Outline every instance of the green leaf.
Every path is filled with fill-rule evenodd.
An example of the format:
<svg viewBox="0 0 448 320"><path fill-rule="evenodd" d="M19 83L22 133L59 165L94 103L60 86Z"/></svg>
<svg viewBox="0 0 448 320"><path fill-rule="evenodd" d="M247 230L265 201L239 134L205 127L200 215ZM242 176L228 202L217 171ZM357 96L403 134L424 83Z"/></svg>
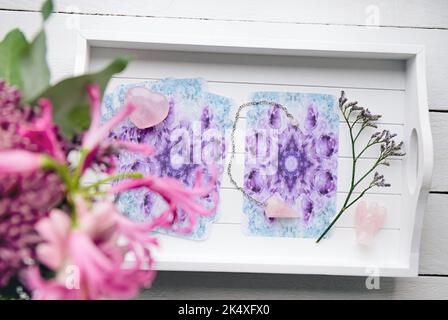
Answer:
<svg viewBox="0 0 448 320"><path fill-rule="evenodd" d="M54 106L53 111L53 118L55 122L60 128L61 132L66 138L71 139L76 133L80 133L88 128L90 124L90 107L86 90L86 85L94 83L101 87L101 93L103 93L111 77L115 74L124 70L129 60L122 58L118 58L101 71L94 73L80 76L63 80L57 84L51 87L40 96L51 100Z"/></svg>
<svg viewBox="0 0 448 320"><path fill-rule="evenodd" d="M14 29L7 34L0 44L0 78L2 78L10 85L14 85L22 89L22 80L19 69L19 58L20 52L28 47L29 45L23 33L18 29Z"/></svg>
<svg viewBox="0 0 448 320"><path fill-rule="evenodd" d="M48 88L50 79L50 72L46 58L46 37L45 32L43 29L36 37L30 45L23 50L19 57L19 69L22 86L22 90L25 102L32 102L41 93Z"/></svg>
<svg viewBox="0 0 448 320"><path fill-rule="evenodd" d="M46 38L45 31L42 29L31 43L28 43L23 33L18 29L13 29L0 44L0 78L4 78L8 84L17 86L22 91L24 102L29 102L33 100L49 86L50 72L46 58ZM50 16L53 9L53 4L51 0L46 0L42 8L42 13L44 21Z"/></svg>
<svg viewBox="0 0 448 320"><path fill-rule="evenodd" d="M41 9L42 16L44 21L46 21L52 13L54 8L52 0L48 0L46 1L45 1Z"/></svg>

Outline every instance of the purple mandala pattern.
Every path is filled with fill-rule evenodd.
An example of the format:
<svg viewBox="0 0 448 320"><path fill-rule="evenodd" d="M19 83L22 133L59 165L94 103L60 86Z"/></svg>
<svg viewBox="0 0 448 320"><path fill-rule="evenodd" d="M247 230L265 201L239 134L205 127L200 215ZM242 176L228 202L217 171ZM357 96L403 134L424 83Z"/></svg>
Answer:
<svg viewBox="0 0 448 320"><path fill-rule="evenodd" d="M249 233L262 235L311 237L318 233L324 223L334 211L337 183L338 121L328 116L332 112L333 100L319 97L332 97L323 95L302 95L295 104L290 102L282 102L299 121L299 126L293 126L280 108L275 106L262 106L261 110L248 113L248 132L246 138L246 153L244 183L244 188L256 199L263 202L276 193L290 206L301 214L301 219L270 219L265 216L263 210L249 203L245 203L245 212L248 217ZM260 100L267 97L261 95Z"/></svg>
<svg viewBox="0 0 448 320"><path fill-rule="evenodd" d="M125 121L113 131L112 138L123 141L146 143L155 147L155 155L148 157L124 151L120 152L117 165L117 173L136 171L152 175L173 177L181 181L186 185L193 186L195 178L195 172L199 167L203 168L207 177L207 165L212 164L219 170L218 187L222 176L226 151L225 130L229 125L229 119L228 115L231 104L229 99L206 92L203 83L196 79L165 79L160 81L138 84L166 95L169 101L170 110L167 117L161 124L145 129L139 129L129 121ZM118 202L122 209L131 219L139 221L146 221L156 216L166 209L166 204L155 194L145 190L134 190L120 195ZM210 217L201 217L195 229L187 237L193 239L203 239L207 236L211 223L218 217L215 215ZM120 99L114 103L114 97L122 97L130 86L120 86L113 95L106 100L104 118L115 112L123 102ZM184 226L187 218L183 211L179 210L175 223L179 227ZM212 204L212 199L205 197L203 201L205 206Z"/></svg>

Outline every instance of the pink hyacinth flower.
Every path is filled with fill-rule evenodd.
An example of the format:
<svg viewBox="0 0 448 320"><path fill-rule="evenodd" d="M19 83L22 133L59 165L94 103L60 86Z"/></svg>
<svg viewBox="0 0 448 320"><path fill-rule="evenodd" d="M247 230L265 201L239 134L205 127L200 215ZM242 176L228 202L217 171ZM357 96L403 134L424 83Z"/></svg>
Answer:
<svg viewBox="0 0 448 320"><path fill-rule="evenodd" d="M43 167L45 163L45 157L40 154L18 149L14 149L12 150L0 151L0 174L5 174L26 173L35 171Z"/></svg>
<svg viewBox="0 0 448 320"><path fill-rule="evenodd" d="M385 207L379 205L375 202L372 202L368 207L366 202L362 200L357 206L355 214L355 226L357 241L360 245L369 246L372 244L374 237L384 223L385 219L386 219L387 211Z"/></svg>
<svg viewBox="0 0 448 320"><path fill-rule="evenodd" d="M52 103L48 99L40 98L38 103L42 111L42 115L40 118L36 118L31 124L19 127L19 134L24 137L28 138L35 144L60 163L65 163L65 155L57 138L54 124L52 118Z"/></svg>
<svg viewBox="0 0 448 320"><path fill-rule="evenodd" d="M114 204L106 201L97 203L91 208L81 199L76 199L76 208L78 213L76 227L73 228L69 216L65 213L57 209L53 210L48 218L42 220L37 224L36 229L44 240L37 248L37 259L57 274L53 279L44 279L36 268L31 268L27 274L27 284L33 292L33 299L89 299L112 298L126 299L134 297L142 287L147 287L154 279L153 261L148 247L156 244L156 240L148 233L158 226L163 226L167 221L158 219L148 223L135 223L120 215ZM125 257L128 253L133 258L134 262L126 265Z"/></svg>
<svg viewBox="0 0 448 320"><path fill-rule="evenodd" d="M202 170L200 167L196 172L196 177L194 186L190 188L185 187L179 180L168 177L162 177L148 176L140 179L136 179L120 182L110 189L111 193L117 194L127 190L145 187L154 192L162 196L174 210L181 209L188 215L188 226L176 230L177 232L186 233L191 232L197 221L198 216L209 216L215 213L218 205L218 194L216 190L217 168L211 167L209 171L211 172L208 184L202 185ZM209 208L204 207L200 202L201 198L205 197L210 195L214 204Z"/></svg>
<svg viewBox="0 0 448 320"><path fill-rule="evenodd" d="M0 172L0 287L7 285L12 277L16 276L18 272L26 267L26 263L35 257L35 246L40 240L34 230L35 223L47 215L49 210L60 204L65 192L65 187L56 173L39 169L47 156L48 152L39 140L22 136L18 130L32 126L42 118L43 110L38 111L30 106L24 106L21 102L21 93L15 88L6 84L4 80L0 79ZM65 148L65 142L58 136L58 143Z"/></svg>

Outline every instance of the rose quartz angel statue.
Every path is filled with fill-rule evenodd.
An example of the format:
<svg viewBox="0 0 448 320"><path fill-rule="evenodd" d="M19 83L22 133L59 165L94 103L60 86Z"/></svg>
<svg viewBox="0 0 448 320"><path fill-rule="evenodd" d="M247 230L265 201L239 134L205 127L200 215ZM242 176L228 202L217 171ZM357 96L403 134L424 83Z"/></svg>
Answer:
<svg viewBox="0 0 448 320"><path fill-rule="evenodd" d="M361 245L366 246L370 246L373 242L374 237L384 223L386 218L387 212L386 208L382 206L375 202L371 202L369 206L367 204L364 200L357 205L355 215L355 226L357 242Z"/></svg>

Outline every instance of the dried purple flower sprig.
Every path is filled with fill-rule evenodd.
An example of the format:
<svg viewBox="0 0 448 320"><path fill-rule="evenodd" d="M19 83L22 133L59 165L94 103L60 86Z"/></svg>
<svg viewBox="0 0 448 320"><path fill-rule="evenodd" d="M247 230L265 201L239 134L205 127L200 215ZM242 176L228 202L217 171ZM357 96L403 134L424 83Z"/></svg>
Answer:
<svg viewBox="0 0 448 320"><path fill-rule="evenodd" d="M381 118L381 115L372 114L369 109L359 106L357 102L348 102L343 90L339 99L339 107L349 130L352 153L352 171L350 188L343 205L333 220L316 241L319 242L333 226L343 213L363 196L373 187L390 187L390 183L387 183L383 175L375 171L372 181L362 190L358 196L352 199L353 193L360 183L364 181L379 165L390 166L389 158L393 157L400 157L406 155L402 150L403 142L395 143L396 134L392 134L387 130L375 132L364 147L358 154L356 151L356 143L362 132L369 127L374 128L378 127L376 122ZM356 178L357 164L361 156L369 149L376 145L380 145L380 152L377 159L371 167L358 179ZM354 118L352 122L349 121Z"/></svg>

